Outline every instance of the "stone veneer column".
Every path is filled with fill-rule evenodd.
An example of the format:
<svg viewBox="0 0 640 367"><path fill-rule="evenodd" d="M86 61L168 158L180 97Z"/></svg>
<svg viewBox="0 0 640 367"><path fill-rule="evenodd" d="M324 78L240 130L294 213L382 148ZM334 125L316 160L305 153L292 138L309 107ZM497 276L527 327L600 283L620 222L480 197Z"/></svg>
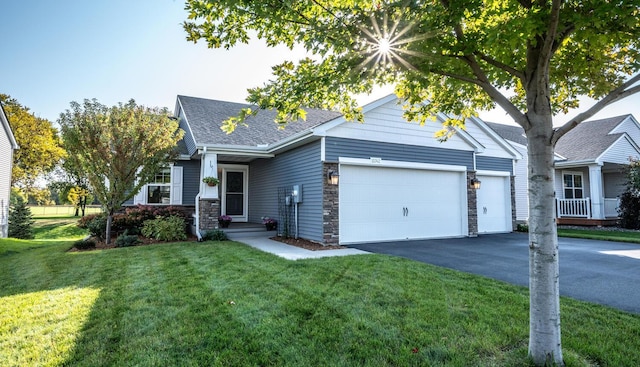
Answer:
<svg viewBox="0 0 640 367"><path fill-rule="evenodd" d="M323 187L323 243L326 245L338 244L339 240L339 185L329 185L326 178L328 170L333 170L338 173L338 163L325 163L323 167L323 173L322 177Z"/></svg>
<svg viewBox="0 0 640 367"><path fill-rule="evenodd" d="M466 185L467 187L468 209L468 235L471 237L476 237L478 234L477 201L477 194L476 190L472 187L471 182L472 179L476 178L476 171L467 171L467 181Z"/></svg>
<svg viewBox="0 0 640 367"><path fill-rule="evenodd" d="M218 228L218 217L220 214L220 199L212 199L200 198L199 203L199 225L201 231L205 231L214 229Z"/></svg>

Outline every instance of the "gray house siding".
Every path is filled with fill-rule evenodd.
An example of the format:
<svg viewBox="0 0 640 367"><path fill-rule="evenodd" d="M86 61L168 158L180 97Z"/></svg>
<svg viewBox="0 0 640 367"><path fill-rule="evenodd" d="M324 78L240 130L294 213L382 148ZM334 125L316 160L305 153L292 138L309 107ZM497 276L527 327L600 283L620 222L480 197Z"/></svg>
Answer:
<svg viewBox="0 0 640 367"><path fill-rule="evenodd" d="M185 144L190 155L193 155L196 150L196 144L193 138L191 130L188 128L184 111L180 110L179 117L179 127L186 132L185 133L183 140Z"/></svg>
<svg viewBox="0 0 640 367"><path fill-rule="evenodd" d="M481 156L476 156L476 169L479 170L505 171L507 171L513 175L513 160L508 158L489 157Z"/></svg>
<svg viewBox="0 0 640 367"><path fill-rule="evenodd" d="M323 238L322 209L322 164L320 159L321 143L317 141L278 155L271 159L259 159L251 162L249 170L249 222L260 222L263 216L278 218L278 187L297 185L303 185L302 201L298 206L299 220L299 237L321 242Z"/></svg>
<svg viewBox="0 0 640 367"><path fill-rule="evenodd" d="M385 160L414 162L436 164L463 165L469 170L473 170L473 151L468 151L456 150L443 148L416 146L390 143L350 139L333 137L327 137L325 140L325 158L327 162L337 162L339 157L359 158L366 159L373 157L381 158Z"/></svg>
<svg viewBox="0 0 640 367"><path fill-rule="evenodd" d="M176 161L174 165L183 167L183 180L182 205L186 205L191 206L195 205L195 200L200 188L200 160L191 160L187 161Z"/></svg>

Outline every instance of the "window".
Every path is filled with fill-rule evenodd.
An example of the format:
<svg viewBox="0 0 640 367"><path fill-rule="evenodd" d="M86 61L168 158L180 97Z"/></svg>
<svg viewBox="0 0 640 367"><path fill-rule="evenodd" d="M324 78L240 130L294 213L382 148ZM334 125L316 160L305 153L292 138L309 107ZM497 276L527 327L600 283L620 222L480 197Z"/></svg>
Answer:
<svg viewBox="0 0 640 367"><path fill-rule="evenodd" d="M171 180L171 167L165 167L155 175L154 179L147 186L147 204L170 204Z"/></svg>
<svg viewBox="0 0 640 367"><path fill-rule="evenodd" d="M583 192L583 177L581 173L563 173L563 174L564 199L581 199L584 197Z"/></svg>

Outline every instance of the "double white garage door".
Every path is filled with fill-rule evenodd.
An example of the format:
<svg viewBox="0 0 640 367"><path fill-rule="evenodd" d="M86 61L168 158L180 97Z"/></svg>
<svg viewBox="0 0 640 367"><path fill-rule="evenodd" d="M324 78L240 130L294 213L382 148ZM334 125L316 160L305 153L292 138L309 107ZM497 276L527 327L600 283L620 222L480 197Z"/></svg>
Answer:
<svg viewBox="0 0 640 367"><path fill-rule="evenodd" d="M339 201L340 243L355 243L412 239L455 237L467 236L468 232L468 213L466 179L466 171L465 167L444 166L440 169L434 165L426 165L422 168L387 167L341 164L340 168ZM483 221L482 232L506 231L492 229L488 230ZM487 180L487 188L496 184L491 180ZM487 193L486 198L490 203L492 194ZM484 180L480 191L486 189ZM493 223L495 218L484 221ZM501 186L505 179L500 176ZM506 211L503 207L502 216L506 215ZM486 203L492 207L500 206Z"/></svg>

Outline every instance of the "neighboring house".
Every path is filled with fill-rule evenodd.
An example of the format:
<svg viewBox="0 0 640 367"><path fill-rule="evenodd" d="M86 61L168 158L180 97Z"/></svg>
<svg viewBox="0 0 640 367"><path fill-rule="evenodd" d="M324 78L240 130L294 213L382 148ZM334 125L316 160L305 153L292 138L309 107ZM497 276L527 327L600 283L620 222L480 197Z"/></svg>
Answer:
<svg viewBox="0 0 640 367"><path fill-rule="evenodd" d="M13 152L18 146L10 127L8 120L0 102L0 238L7 238L8 228L8 216L11 185L11 177L13 158Z"/></svg>
<svg viewBox="0 0 640 367"><path fill-rule="evenodd" d="M516 150L479 119L469 119L464 130L460 130L444 144L433 138L445 116L438 116L438 122L422 126L404 121L397 97L392 95L364 106L365 124L348 122L337 112L309 109L305 121L294 122L279 130L274 122L275 111L261 111L247 120L248 127L240 126L229 136L220 129L222 121L239 113L246 105L178 95L175 113L186 133L180 145L182 156L136 196L134 203L172 204L194 207L195 226L200 232L217 227L217 217L222 214L232 216L234 222L260 223L263 217L277 218L279 232L327 244L470 236L485 233L512 231L515 218L512 192L514 160L523 158ZM220 178L219 186L210 187L201 181L206 175ZM481 181L479 191L471 183L477 179Z"/></svg>
<svg viewBox="0 0 640 367"><path fill-rule="evenodd" d="M623 171L630 159L640 157L640 125L632 115L625 115L610 118L583 122L563 136L556 144L555 173L556 210L559 224L591 224L595 225L614 224L618 215L617 210L619 197L625 189L626 179ZM493 123L486 123L524 156L516 165L516 209L518 222L528 220L527 142L523 129L519 127Z"/></svg>

